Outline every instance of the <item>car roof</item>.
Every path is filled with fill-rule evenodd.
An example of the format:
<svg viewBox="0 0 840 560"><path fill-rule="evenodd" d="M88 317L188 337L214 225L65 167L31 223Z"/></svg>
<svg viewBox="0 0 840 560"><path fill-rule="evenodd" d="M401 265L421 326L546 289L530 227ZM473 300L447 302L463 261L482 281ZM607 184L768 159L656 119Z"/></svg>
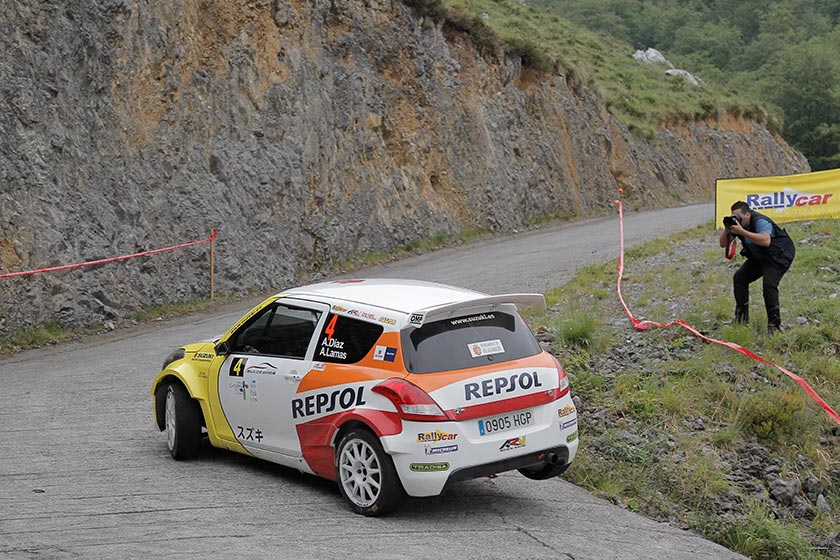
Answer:
<svg viewBox="0 0 840 560"><path fill-rule="evenodd" d="M485 293L432 282L398 279L371 278L365 279L339 280L319 283L286 290L282 295L302 297L306 296L322 298L331 302L339 300L349 303L355 303L389 309L403 313L408 313L420 309L474 300L487 297Z"/></svg>

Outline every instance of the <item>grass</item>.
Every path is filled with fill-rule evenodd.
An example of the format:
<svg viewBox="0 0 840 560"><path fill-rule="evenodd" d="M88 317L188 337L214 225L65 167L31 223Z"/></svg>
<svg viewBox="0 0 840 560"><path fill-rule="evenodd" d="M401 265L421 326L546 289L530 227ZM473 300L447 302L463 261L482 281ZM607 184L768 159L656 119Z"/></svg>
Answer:
<svg viewBox="0 0 840 560"><path fill-rule="evenodd" d="M581 399L581 449L566 476L578 485L621 501L632 510L694 530L752 558L824 558L816 543L840 529L840 456L837 452L840 430L798 384L779 371L720 346L705 343L680 328L635 332L614 294L617 260L603 265L585 267L567 284L548 293L549 311L530 318L531 325L554 333L554 349L572 379L572 391ZM627 250L622 292L633 314L664 323L681 317L709 336L735 342L803 377L836 410L840 410L840 301L832 263L840 263L840 221L794 223L786 227L798 244L796 261L780 285L784 333L767 336L760 282L751 286L752 320L749 325L733 324L732 275L740 263L725 261L709 225ZM780 463L782 476L835 481L824 494L834 513L817 512L813 520L796 517L792 509L763 498L749 484L767 485L760 474L749 483L731 477L732 470L742 468L746 450L757 444ZM715 508L724 501L732 508L724 515ZM813 466L802 466L805 457Z"/></svg>
<svg viewBox="0 0 840 560"><path fill-rule="evenodd" d="M654 139L659 127L702 119L718 120L725 115L743 116L774 127L775 123L769 121L768 112L757 100L745 96L744 92L732 92L707 80L694 87L681 78L664 75L664 68L643 64L633 59L634 47L628 43L600 34L591 32L564 19L550 9L528 6L516 0L403 0L410 5L420 3L438 19L462 20L464 12L473 16L472 27L483 25L496 34L508 53L521 56L523 64L545 74L564 73L573 88L584 86L597 93L604 101L610 112L621 120L629 129L642 138ZM480 51L487 51L482 45L487 43L486 32L481 33L482 43L478 45Z"/></svg>
<svg viewBox="0 0 840 560"><path fill-rule="evenodd" d="M53 345L77 339L84 336L99 334L113 330L113 326L106 327L103 323L97 322L82 326L68 327L54 321L48 321L41 325L0 336L0 355L10 354L21 350ZM207 298L150 307L136 312L132 318L135 323L142 323L178 317L226 303L232 300L231 296L221 295L212 300Z"/></svg>

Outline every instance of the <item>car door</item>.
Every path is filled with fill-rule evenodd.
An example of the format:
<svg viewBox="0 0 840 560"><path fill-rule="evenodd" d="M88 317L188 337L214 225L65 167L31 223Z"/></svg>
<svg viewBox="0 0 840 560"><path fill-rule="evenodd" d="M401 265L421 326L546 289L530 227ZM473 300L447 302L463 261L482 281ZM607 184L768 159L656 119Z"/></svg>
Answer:
<svg viewBox="0 0 840 560"><path fill-rule="evenodd" d="M311 369L316 333L320 332L329 307L323 304L281 298L267 307L241 327L228 339L231 351L220 368L218 379L218 392L222 410L235 438L247 449L267 451L300 458L301 450L294 424L291 420L291 404L302 378Z"/></svg>

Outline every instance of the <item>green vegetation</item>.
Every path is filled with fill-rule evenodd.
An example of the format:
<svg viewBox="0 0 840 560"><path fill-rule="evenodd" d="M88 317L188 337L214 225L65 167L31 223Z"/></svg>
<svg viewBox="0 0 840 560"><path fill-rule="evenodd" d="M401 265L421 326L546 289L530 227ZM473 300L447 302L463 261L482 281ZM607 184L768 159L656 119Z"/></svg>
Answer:
<svg viewBox="0 0 840 560"><path fill-rule="evenodd" d="M75 334L54 321L49 321L41 325L31 329L14 332L9 335L4 337L0 337L0 354L4 354L12 352L16 348L31 348L55 343L72 338Z"/></svg>
<svg viewBox="0 0 840 560"><path fill-rule="evenodd" d="M691 72L718 89L735 92L746 99L759 100L768 106L773 123L784 122L784 138L807 157L814 170L840 167L840 5L836 2L821 0L743 0L735 3L722 0L684 2L679 0L528 0L531 4L605 35L603 40L607 45L614 40L624 41L642 49L652 47L662 51L674 64ZM646 91L631 89L631 98L643 102Z"/></svg>
<svg viewBox="0 0 840 560"><path fill-rule="evenodd" d="M89 335L100 334L113 330L114 325L107 327L101 323L95 323L88 325L70 328L53 321L48 321L42 325L0 336L0 355L9 354L25 349L37 348L77 339ZM142 323L182 316L198 311L224 304L233 300L232 296L221 296L212 300L208 298L151 307L137 311L133 317L135 322Z"/></svg>
<svg viewBox="0 0 840 560"><path fill-rule="evenodd" d="M583 268L569 283L548 293L549 311L532 314L529 320L542 340L554 339L554 349L572 380L572 392L580 398L581 449L566 477L589 490L621 501L631 510L698 531L728 547L756 559L824 558L819 544L840 528L840 429L795 381L778 371L724 347L703 342L680 327L635 332L615 296L616 261ZM840 220L791 224L787 228L798 244L796 262L781 284L784 332L770 336L766 332L760 282L751 286L753 321L747 326L732 324L731 277L741 260L726 261L709 226L678 234L666 241L650 242L627 250L622 292L634 316L664 323L681 317L710 337L733 341L803 377L836 410L840 410L840 266ZM771 499L765 469L773 464L781 478L815 479L826 483L824 497L832 511L819 510L802 489L799 496L813 508L807 516Z"/></svg>
<svg viewBox="0 0 840 560"><path fill-rule="evenodd" d="M544 7L530 7L515 0L449 0L448 4L476 15L499 36L509 52L521 55L525 65L549 73L557 64L566 70L572 88L583 83L603 97L610 111L623 121L634 132L652 139L660 125L703 118L718 118L727 113L750 116L760 121L767 120L767 111L756 100L740 92L728 91L713 82L706 81L697 86L691 86L681 78L668 76L660 69L639 63L632 58L634 48L625 41L586 30Z"/></svg>
<svg viewBox="0 0 840 560"><path fill-rule="evenodd" d="M480 52L495 56L501 47L522 59L523 65L542 73L563 72L574 89L583 83L603 98L610 111L636 133L652 140L661 126L700 119L719 119L726 115L749 117L780 133L807 157L814 171L840 167L840 10L837 3L824 0L746 0L735 4L721 0L682 2L678 0L530 0L526 3L520 0L403 0L418 12L471 37ZM677 66L701 78L701 84L693 86L680 77L666 76L662 67L645 65L632 58L633 51L650 47L660 50Z"/></svg>

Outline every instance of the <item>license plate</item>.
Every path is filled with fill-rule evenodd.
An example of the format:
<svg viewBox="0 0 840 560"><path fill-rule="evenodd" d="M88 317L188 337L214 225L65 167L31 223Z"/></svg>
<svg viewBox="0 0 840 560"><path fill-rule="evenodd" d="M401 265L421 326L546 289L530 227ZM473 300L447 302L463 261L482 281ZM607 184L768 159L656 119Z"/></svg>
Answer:
<svg viewBox="0 0 840 560"><path fill-rule="evenodd" d="M479 435L484 436L529 426L533 424L534 420L532 411L522 411L486 418L478 421Z"/></svg>

